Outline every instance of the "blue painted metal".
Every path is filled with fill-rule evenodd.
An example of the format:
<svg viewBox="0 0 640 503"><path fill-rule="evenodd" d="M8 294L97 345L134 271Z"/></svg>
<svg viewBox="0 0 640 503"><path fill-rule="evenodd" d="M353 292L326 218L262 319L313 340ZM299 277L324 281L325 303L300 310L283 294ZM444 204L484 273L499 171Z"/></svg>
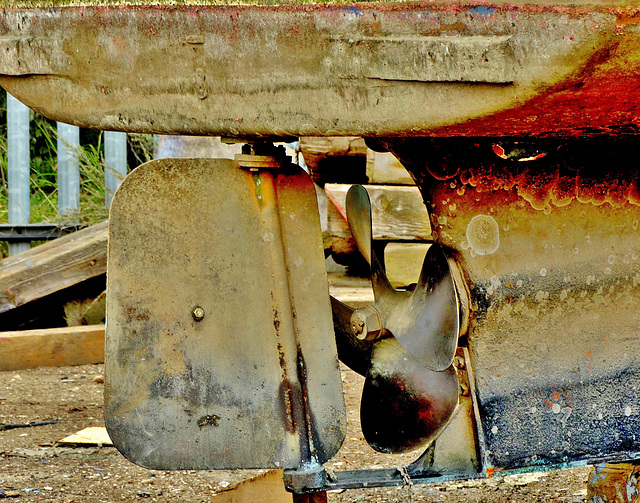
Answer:
<svg viewBox="0 0 640 503"><path fill-rule="evenodd" d="M9 223L19 225L28 224L30 220L30 186L29 181L30 163L29 140L29 109L14 97L7 93L8 158ZM29 249L30 243L10 243L9 248L9 254L13 255Z"/></svg>
<svg viewBox="0 0 640 503"><path fill-rule="evenodd" d="M104 135L105 167L105 204L109 207L115 192L127 173L127 163L126 152L127 138L126 133L106 131Z"/></svg>
<svg viewBox="0 0 640 503"><path fill-rule="evenodd" d="M78 151L79 145L79 128L75 126L57 122L58 136L57 146L58 154L58 211L59 215L71 214L78 211L79 205L80 184Z"/></svg>

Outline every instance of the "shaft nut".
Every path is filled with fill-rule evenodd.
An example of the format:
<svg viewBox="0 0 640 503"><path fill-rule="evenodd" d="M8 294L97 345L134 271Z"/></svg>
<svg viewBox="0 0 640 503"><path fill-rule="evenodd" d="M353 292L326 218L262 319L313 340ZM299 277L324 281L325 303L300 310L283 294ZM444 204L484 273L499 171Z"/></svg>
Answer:
<svg viewBox="0 0 640 503"><path fill-rule="evenodd" d="M379 311L371 306L366 306L353 312L351 319L351 329L353 333L358 339L371 341L377 339L381 334L383 330L382 320Z"/></svg>

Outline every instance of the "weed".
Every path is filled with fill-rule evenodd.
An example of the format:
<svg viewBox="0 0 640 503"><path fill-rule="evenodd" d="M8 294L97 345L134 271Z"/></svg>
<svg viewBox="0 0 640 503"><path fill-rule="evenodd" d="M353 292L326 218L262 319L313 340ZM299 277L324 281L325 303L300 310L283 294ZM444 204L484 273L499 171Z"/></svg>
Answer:
<svg viewBox="0 0 640 503"><path fill-rule="evenodd" d="M80 185L79 210L58 216L57 166L57 131L55 123L39 114L31 112L30 134L31 138L30 180L31 200L31 222L41 222L61 224L74 223L89 224L98 222L108 218L108 208L104 205L105 191L105 166L103 150L103 133L95 130L81 130L81 145L74 148L79 162ZM8 178L6 120L0 123L0 223L8 223ZM128 136L129 145L128 154L130 165L136 166L153 158L153 135L132 134ZM6 117L6 102L3 98L0 102L0 120ZM7 255L7 243L0 240L0 258Z"/></svg>

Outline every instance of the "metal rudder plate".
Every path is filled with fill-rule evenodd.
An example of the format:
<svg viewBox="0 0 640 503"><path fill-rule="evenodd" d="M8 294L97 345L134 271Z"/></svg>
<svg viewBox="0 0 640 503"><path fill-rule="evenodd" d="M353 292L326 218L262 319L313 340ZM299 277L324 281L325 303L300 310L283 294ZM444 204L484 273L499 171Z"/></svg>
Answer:
<svg viewBox="0 0 640 503"><path fill-rule="evenodd" d="M294 468L309 461L325 462L337 452L345 436L346 423L315 191L309 178L298 166L279 173L244 171L232 160L161 159L141 165L124 180L113 200L109 225L105 413L106 426L116 447L132 462L154 469Z"/></svg>

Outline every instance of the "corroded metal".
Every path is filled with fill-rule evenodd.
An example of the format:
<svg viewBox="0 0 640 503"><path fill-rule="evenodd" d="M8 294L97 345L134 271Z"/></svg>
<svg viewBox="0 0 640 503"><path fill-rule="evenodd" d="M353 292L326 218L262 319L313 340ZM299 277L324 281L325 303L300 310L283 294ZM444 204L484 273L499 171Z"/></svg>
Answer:
<svg viewBox="0 0 640 503"><path fill-rule="evenodd" d="M486 470L635 458L640 457L640 403L637 392L640 381L640 317L636 311L640 298L640 185L636 163L638 148L635 141L596 140L563 142L531 142L532 149L546 152L545 156L529 162L512 161L496 155L494 142L478 139L441 141L392 140L387 143L417 176L432 214L435 240L454 251L470 285L473 316L467 338L476 375L479 408L485 440L484 461Z"/></svg>
<svg viewBox="0 0 640 503"><path fill-rule="evenodd" d="M431 429L447 425L411 475L396 470L346 473L326 482L326 488L380 485L470 476L504 470L639 457L640 317L635 311L640 300L640 189L636 164L640 151L632 141L611 141L609 137L635 135L640 129L640 6L635 2L459 2L275 5L130 6L127 1L70 1L75 7L43 9L54 3L22 0L6 4L0 15L0 84L29 105L55 119L83 126L134 132L241 135L358 135L382 138L415 175L433 215L434 239L446 249L458 294L469 284L469 298L461 298L462 343L470 348L460 363L438 374L441 392L461 380L459 413L432 421ZM320 231L306 227L310 207L293 195L302 187L287 176L239 171L233 162L166 163L158 170L139 168L112 219L109 339L107 346L107 424L118 447L138 463L159 468L296 467L304 461L322 462L336 452L344 433L339 381L330 333L326 292L320 288L321 264L306 247ZM339 354L355 369L377 384L400 386L363 403L375 412L409 395L399 388L425 373L405 369L399 380L387 377L402 366L399 345L381 356L386 345L356 338L350 325L353 310L333 302ZM532 155L513 156L504 150L505 136L530 139ZM415 436L404 434L390 450L411 446ZM452 141L405 140L401 137L457 137ZM587 144L574 137L608 137ZM472 362L477 375L460 378ZM570 139L541 144L535 137ZM315 306L308 318L300 314L302 307ZM135 192L153 196L136 203ZM384 416L373 429L395 419Z"/></svg>
<svg viewBox="0 0 640 503"><path fill-rule="evenodd" d="M269 467L294 468L303 463L323 463L336 453L344 438L345 416L340 377L333 338L326 274L314 189L308 176L296 166L279 173L246 171L230 160L162 160L144 164L126 178L116 195L111 209L107 301L105 421L113 442L127 458L146 467L162 469L264 468Z"/></svg>
<svg viewBox="0 0 640 503"><path fill-rule="evenodd" d="M351 317L351 325L353 333L360 339L374 340L381 336L383 331L383 325L380 313L374 306L366 306L355 310Z"/></svg>
<svg viewBox="0 0 640 503"><path fill-rule="evenodd" d="M640 465L637 462L633 463L616 463L606 464L604 463L594 466L590 474L587 486L587 501L590 503L637 503L640 499Z"/></svg>
<svg viewBox="0 0 640 503"><path fill-rule="evenodd" d="M439 436L417 460L407 466L388 469L353 470L330 472L323 490L351 489L365 487L397 486L411 483L418 484L442 482L448 480L483 476L480 455L481 438L477 436L478 427L476 422L478 417L474 385L475 381L467 348L458 348L458 358L462 363L457 369L458 380L473 390L468 396L460 396L458 408Z"/></svg>
<svg viewBox="0 0 640 503"><path fill-rule="evenodd" d="M406 136L519 135L573 136L577 134L628 134L638 131L639 83L638 7L597 2L582 5L451 2L422 3L383 3L339 5L147 6L113 5L42 9L6 8L0 17L0 84L33 108L57 120L95 128L137 132L240 135L402 135ZM50 96L66 96L65 100L51 100Z"/></svg>

